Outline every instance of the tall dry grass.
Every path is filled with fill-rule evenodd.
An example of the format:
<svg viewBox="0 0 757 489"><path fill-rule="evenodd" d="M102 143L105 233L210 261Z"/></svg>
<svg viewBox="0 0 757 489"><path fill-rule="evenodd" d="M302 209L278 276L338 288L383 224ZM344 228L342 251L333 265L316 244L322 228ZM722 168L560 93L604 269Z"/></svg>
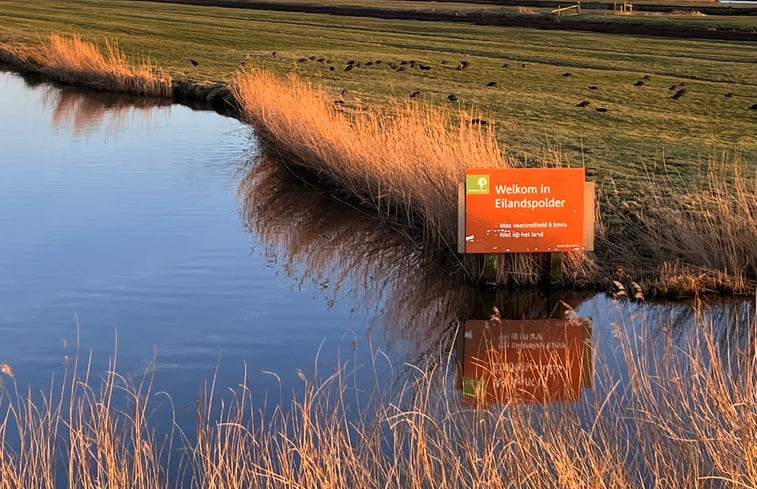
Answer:
<svg viewBox="0 0 757 489"><path fill-rule="evenodd" d="M114 362L101 382L99 390L94 389L88 362L80 373L77 354L70 376L57 385L53 382L45 392L20 391L9 365L3 372L11 380L0 385L0 489L104 488L108 487L157 489L167 487L172 439L156 440L153 429L148 426L148 403L155 404L149 380L134 385L116 372Z"/></svg>
<svg viewBox="0 0 757 489"><path fill-rule="evenodd" d="M462 111L455 113L411 103L391 102L388 107L361 108L346 113L324 89L291 76L284 81L264 70L252 69L237 76L232 88L244 118L253 125L267 151L280 157L281 161L298 169L306 178L327 186L374 216L389 222L421 241L428 250L457 250L457 189L467 168L504 168L514 166L518 163L502 155L491 124L482 125L474 121L481 119ZM538 255L501 255L498 279L500 283L534 284L543 276L543 262ZM465 268L473 277L483 273L483 260L469 257ZM580 254L567 263L571 275L581 274L584 262ZM549 164L560 165L557 158Z"/></svg>
<svg viewBox="0 0 757 489"><path fill-rule="evenodd" d="M427 251L455 257L457 234L457 188L467 168L501 168L515 166L519 163L502 154L491 124L482 127L468 112L451 113L435 108L397 102L378 108L360 108L346 113L324 89L291 76L284 81L267 72L256 69L238 74L232 88L244 118L253 125L266 153L275 157L306 180L331 190L352 204L403 231ZM714 290L735 293L753 292L757 279L757 216L755 207L754 176L743 163L734 158L707 162L707 175L701 179L650 173L646 180L635 177L622 188L618 182L603 182L599 190L595 252L563 254L560 280L563 284L605 288L609 285L619 264L632 274L632 279L643 282L647 293L690 295ZM490 274L487 269L495 269L498 284L532 285L546 278L550 266L540 254L501 254L487 258L471 255L459 257L461 268L473 281ZM551 151L541 164L559 167L562 159L557 151Z"/></svg>
<svg viewBox="0 0 757 489"><path fill-rule="evenodd" d="M421 229L434 244L455 248L457 239L456 222L457 184L462 178L466 167L509 167L513 162L503 159L492 129L469 123L470 117L460 116L461 123L454 123L451 114L438 110L421 110L418 105L396 103L384 109L378 108L345 113L325 90L292 76L285 81L266 71L254 70L237 76L233 89L247 119L252 123L260 137L271 145L290 162L308 170L360 200L381 216L396 218L409 226Z"/></svg>
<svg viewBox="0 0 757 489"><path fill-rule="evenodd" d="M0 46L0 58L20 66L26 71L40 74L55 81L95 89L122 92L155 97L170 97L172 93L172 81L166 71L146 60L138 64L131 63L115 42L105 42L102 48L95 43L83 40L77 36L69 37L52 33L47 40L43 41L36 47L15 48L11 46Z"/></svg>
<svg viewBox="0 0 757 489"><path fill-rule="evenodd" d="M606 262L622 263L630 273L643 276L646 288L658 295L690 295L712 292L742 293L754 290L757 279L757 174L752 166L733 158L708 161L696 179L659 169L650 171L642 187L645 191L630 195L627 191L607 186L602 197L602 215L600 258Z"/></svg>
<svg viewBox="0 0 757 489"><path fill-rule="evenodd" d="M625 381L617 381L607 369L595 373L594 399L585 404L525 405L515 403L467 410L450 390L450 373L440 361L430 370L417 369L394 395L372 398L376 404L361 411L349 400L352 387L348 368L322 380L307 379L305 395L268 425L244 424L242 412L232 409L211 427L208 459L228 458L226 466L247 468L225 473L224 484L235 487L424 488L523 488L754 487L757 482L757 366L754 355L754 321L739 350L720 345L711 322L698 320L700 331L685 345L668 344L661 353L643 343L649 340L630 336L618 325L616 333L620 344L617 360L629 372ZM249 393L239 390L237 405L255 415L250 405L240 401ZM241 443L229 450L224 443L230 439Z"/></svg>
<svg viewBox="0 0 757 489"><path fill-rule="evenodd" d="M432 366L405 366L393 376L406 379L398 384L379 382L368 388L357 380L361 367L349 362L323 376L303 377L304 391L266 416L264 406L256 405L245 376L239 386L221 399L213 383L198 404L196 444L183 439L179 448L189 453L187 485L199 488L442 488L628 488L651 487L686 488L757 487L757 365L754 308L745 308L738 321L732 314L714 321L699 313L683 340L675 337L675 325L661 328L657 322L641 320L641 330L617 323L612 332L615 349L593 354L593 391L579 404L523 404L516 402L470 408L454 387L455 357L442 349ZM102 391L94 393L87 374L58 392L53 388L42 397L19 393L17 387L0 393L0 487L30 489L60 487L172 487L177 482L166 477L159 448L146 423L155 395L147 388L131 387L122 391L123 382L117 374L107 374ZM128 411L116 407L123 396L130 402ZM366 368L375 368L381 357L377 354Z"/></svg>

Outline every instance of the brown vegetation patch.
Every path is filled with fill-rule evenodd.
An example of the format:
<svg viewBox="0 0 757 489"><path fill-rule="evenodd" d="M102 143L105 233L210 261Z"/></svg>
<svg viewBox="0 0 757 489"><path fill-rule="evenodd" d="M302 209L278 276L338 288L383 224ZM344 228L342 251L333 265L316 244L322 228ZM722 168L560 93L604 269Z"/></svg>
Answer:
<svg viewBox="0 0 757 489"><path fill-rule="evenodd" d="M85 41L77 36L67 37L52 33L48 40L37 47L14 47L0 44L0 60L25 71L39 74L57 82L76 85L99 90L115 91L147 96L168 97L172 96L172 85L170 76L162 69L147 61L133 65L115 43L105 42L103 50L94 43Z"/></svg>

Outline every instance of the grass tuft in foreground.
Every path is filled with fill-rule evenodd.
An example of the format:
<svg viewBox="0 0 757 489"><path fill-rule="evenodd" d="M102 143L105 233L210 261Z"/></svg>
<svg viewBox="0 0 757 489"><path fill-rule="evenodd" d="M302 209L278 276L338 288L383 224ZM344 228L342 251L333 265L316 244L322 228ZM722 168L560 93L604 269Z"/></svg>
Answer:
<svg viewBox="0 0 757 489"><path fill-rule="evenodd" d="M170 460L171 440L157 441L147 423L149 415L147 405L154 402L150 382L133 385L115 371L115 362L104 378L94 382L90 378L89 364L80 372L76 356L72 371L74 375L66 379L59 385L52 383L46 393L20 392L9 366L0 370L12 381L0 386L0 489L51 489L59 487L95 488L106 487L157 489L167 487L167 466ZM100 383L101 388L92 387Z"/></svg>
<svg viewBox="0 0 757 489"><path fill-rule="evenodd" d="M167 488L191 480L190 486L205 489L238 487L363 489L372 488L610 488L667 487L672 488L757 487L757 371L754 309L750 306L713 320L693 312L694 321L683 332L673 316L661 329L660 318L640 318L638 328L619 323L594 342L610 344L593 354L593 388L580 404L524 404L514 401L475 408L461 403L460 392L451 387L455 361L442 350L430 366L408 367L396 384L379 382L367 390L356 378L366 376L355 365L345 364L325 377L303 375L303 392L264 415L266 408L255 403L246 379L222 400L212 387L198 405L196 444L183 437L176 449L188 454L184 473L172 481L160 461L166 460L148 425L157 397L147 387L131 386L115 373L106 374L97 393L88 373L42 395L20 394L12 380L0 395L0 488L107 487Z"/></svg>

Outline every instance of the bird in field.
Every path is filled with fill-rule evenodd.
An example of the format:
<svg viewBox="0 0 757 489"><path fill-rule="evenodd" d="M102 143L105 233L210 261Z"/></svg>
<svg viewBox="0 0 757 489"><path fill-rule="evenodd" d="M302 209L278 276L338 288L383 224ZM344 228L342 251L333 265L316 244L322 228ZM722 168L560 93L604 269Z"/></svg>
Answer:
<svg viewBox="0 0 757 489"><path fill-rule="evenodd" d="M632 85L636 86L640 86L644 85L644 82L640 80L638 81L637 81Z"/></svg>
<svg viewBox="0 0 757 489"><path fill-rule="evenodd" d="M504 63L503 65L502 63L502 68L508 68L509 66L509 64L508 63Z"/></svg>
<svg viewBox="0 0 757 489"><path fill-rule="evenodd" d="M724 95L724 96L728 98L734 97L732 96L735 95L731 92L729 92Z"/></svg>
<svg viewBox="0 0 757 489"><path fill-rule="evenodd" d="M591 85L587 87L590 90L597 90L598 88L599 87L595 85Z"/></svg>
<svg viewBox="0 0 757 489"><path fill-rule="evenodd" d="M458 99L455 94L449 94L447 98L450 102L454 102L458 101Z"/></svg>
<svg viewBox="0 0 757 489"><path fill-rule="evenodd" d="M401 72L406 70L406 67L404 66L400 66L394 71L399 72Z"/></svg>
<svg viewBox="0 0 757 489"><path fill-rule="evenodd" d="M589 101L585 101L585 100L580 102L575 106L580 107L585 107L589 105L590 103Z"/></svg>
<svg viewBox="0 0 757 489"><path fill-rule="evenodd" d="M299 58L298 61L300 63L306 62L307 60L307 58L301 57L303 58Z"/></svg>
<svg viewBox="0 0 757 489"><path fill-rule="evenodd" d="M329 69L329 71L335 71L335 70L334 66L330 66Z"/></svg>
<svg viewBox="0 0 757 489"><path fill-rule="evenodd" d="M686 89L680 89L674 94L669 98L676 100L683 96L686 92Z"/></svg>
<svg viewBox="0 0 757 489"><path fill-rule="evenodd" d="M420 90L419 90L417 90L408 95L411 98L415 98L422 93L421 92Z"/></svg>
<svg viewBox="0 0 757 489"><path fill-rule="evenodd" d="M757 103L753 104L747 109L752 110L757 110Z"/></svg>
<svg viewBox="0 0 757 489"><path fill-rule="evenodd" d="M494 81L490 81L485 85L488 87L494 87L498 84Z"/></svg>
<svg viewBox="0 0 757 489"><path fill-rule="evenodd" d="M431 70L431 66L426 65L422 64L419 63L418 66L420 70L426 71Z"/></svg>
<svg viewBox="0 0 757 489"><path fill-rule="evenodd" d="M522 68L526 68L526 64L524 63L522 63L521 66Z"/></svg>
<svg viewBox="0 0 757 489"><path fill-rule="evenodd" d="M272 53L272 57L276 57L277 53L277 51L273 51Z"/></svg>
<svg viewBox="0 0 757 489"><path fill-rule="evenodd" d="M190 63L194 66L195 66L195 67L199 65L199 63L193 59L189 59Z"/></svg>
<svg viewBox="0 0 757 489"><path fill-rule="evenodd" d="M597 112L604 113L608 111L608 109L603 107L596 107L595 110Z"/></svg>
<svg viewBox="0 0 757 489"><path fill-rule="evenodd" d="M345 67L344 71L346 72L351 70L355 67L354 66L353 64L349 64Z"/></svg>
<svg viewBox="0 0 757 489"><path fill-rule="evenodd" d="M678 85L674 84L675 85L671 85L668 90L671 91L676 89Z"/></svg>
<svg viewBox="0 0 757 489"><path fill-rule="evenodd" d="M309 60L314 61L316 58L316 56L312 55L308 57Z"/></svg>
<svg viewBox="0 0 757 489"><path fill-rule="evenodd" d="M650 75L646 74L642 77L642 80L648 80L650 79Z"/></svg>
<svg viewBox="0 0 757 489"><path fill-rule="evenodd" d="M463 60L462 59L459 63L458 67L455 69L459 70L463 70L467 68L470 64L470 62Z"/></svg>
<svg viewBox="0 0 757 489"><path fill-rule="evenodd" d="M566 72L561 75L563 77L568 77L572 76L570 72Z"/></svg>

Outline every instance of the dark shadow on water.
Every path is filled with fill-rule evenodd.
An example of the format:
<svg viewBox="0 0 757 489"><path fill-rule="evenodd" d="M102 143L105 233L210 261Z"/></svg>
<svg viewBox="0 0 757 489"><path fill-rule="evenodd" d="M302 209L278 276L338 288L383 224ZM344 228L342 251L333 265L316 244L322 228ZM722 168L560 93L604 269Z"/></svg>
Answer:
<svg viewBox="0 0 757 489"><path fill-rule="evenodd" d="M410 346L411 357L420 358L438 351L440 345L451 346L456 319L462 318L487 317L492 306L497 305L503 317L524 318L539 318L562 313L558 304L562 301L576 307L594 294L586 292L532 289L478 288L469 284L455 266L439 264L422 247L398 230L374 218L365 216L298 180L279 162L269 156L257 156L248 168L238 188L245 228L259 236L270 261L279 263L282 269L300 285L309 281L321 289L322 299L332 306L340 295L363 308L363 313L389 344L400 341Z"/></svg>

